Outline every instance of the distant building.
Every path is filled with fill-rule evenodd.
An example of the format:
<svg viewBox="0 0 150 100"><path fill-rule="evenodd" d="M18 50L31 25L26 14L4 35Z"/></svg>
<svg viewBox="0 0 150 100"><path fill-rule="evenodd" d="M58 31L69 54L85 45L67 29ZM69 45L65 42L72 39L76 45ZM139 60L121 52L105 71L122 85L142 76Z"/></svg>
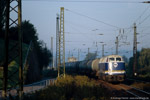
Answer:
<svg viewBox="0 0 150 100"><path fill-rule="evenodd" d="M68 57L68 62L76 62L77 60L77 58L73 57Z"/></svg>

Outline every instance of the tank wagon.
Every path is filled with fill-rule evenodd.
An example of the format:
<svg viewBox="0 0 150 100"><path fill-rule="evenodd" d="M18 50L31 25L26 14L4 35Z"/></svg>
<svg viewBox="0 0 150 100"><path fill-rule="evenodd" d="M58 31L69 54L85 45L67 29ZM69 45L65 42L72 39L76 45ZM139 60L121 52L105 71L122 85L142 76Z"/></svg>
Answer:
<svg viewBox="0 0 150 100"><path fill-rule="evenodd" d="M122 57L118 55L109 55L104 57L91 60L82 61L70 62L66 63L66 70L67 72L71 72L83 74L89 75L96 76L100 79L102 79L106 81L113 82L113 81L117 81L121 82L124 81L125 77L125 62L124 62Z"/></svg>

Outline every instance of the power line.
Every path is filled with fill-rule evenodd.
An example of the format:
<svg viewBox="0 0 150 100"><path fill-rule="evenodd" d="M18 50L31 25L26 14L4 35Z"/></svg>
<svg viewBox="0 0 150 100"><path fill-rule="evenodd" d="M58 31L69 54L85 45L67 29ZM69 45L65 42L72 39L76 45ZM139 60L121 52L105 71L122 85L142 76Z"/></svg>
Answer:
<svg viewBox="0 0 150 100"><path fill-rule="evenodd" d="M143 12L144 13L140 13L142 14L133 22L135 22L142 17L145 13L150 7L150 4Z"/></svg>
<svg viewBox="0 0 150 100"><path fill-rule="evenodd" d="M141 14L134 22L135 22L141 18L150 7L149 5ZM141 21L137 26L143 23L150 15L148 15L148 16L144 18L145 19ZM127 33L126 35L132 31L132 30L127 31L129 32L124 32ZM132 27L128 28L131 29L131 28ZM142 3L143 3L143 2L142 1Z"/></svg>
<svg viewBox="0 0 150 100"><path fill-rule="evenodd" d="M72 11L68 9L65 9L65 10L73 13L87 18L93 20L104 24L115 28L119 29L119 27L112 25L102 21L96 19L88 16L86 15L84 15L80 13Z"/></svg>
<svg viewBox="0 0 150 100"><path fill-rule="evenodd" d="M78 1L74 1L66 0L62 1L54 0L22 0L25 1L41 1L54 2L64 2L68 3L72 2L76 3L80 2L78 3L82 2L87 3L85 2L90 3L142 3L144 2L132 1L101 1L97 0L93 1L88 0Z"/></svg>
<svg viewBox="0 0 150 100"><path fill-rule="evenodd" d="M142 24L142 23L150 17L150 14L142 20L138 25Z"/></svg>

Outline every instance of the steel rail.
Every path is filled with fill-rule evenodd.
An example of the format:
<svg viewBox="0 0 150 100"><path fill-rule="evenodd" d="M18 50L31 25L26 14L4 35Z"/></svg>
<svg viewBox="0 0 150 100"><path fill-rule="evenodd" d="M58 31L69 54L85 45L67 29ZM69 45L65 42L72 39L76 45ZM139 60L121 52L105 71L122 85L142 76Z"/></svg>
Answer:
<svg viewBox="0 0 150 100"><path fill-rule="evenodd" d="M144 93L150 95L150 93L137 88L131 86L125 85L136 90Z"/></svg>
<svg viewBox="0 0 150 100"><path fill-rule="evenodd" d="M122 84L119 85L117 86L124 90L128 93L143 100L146 100L144 99L148 97L143 98L145 97L142 97L139 95L133 92L126 89L122 86L120 85ZM135 91L140 92L150 96L150 93L136 88L134 87L123 84L122 85L124 85L131 88L132 89L137 90ZM149 96L148 99L150 99Z"/></svg>
<svg viewBox="0 0 150 100"><path fill-rule="evenodd" d="M140 82L149 83L150 83L150 82L148 82L140 80L133 79L127 78L127 80L131 80Z"/></svg>

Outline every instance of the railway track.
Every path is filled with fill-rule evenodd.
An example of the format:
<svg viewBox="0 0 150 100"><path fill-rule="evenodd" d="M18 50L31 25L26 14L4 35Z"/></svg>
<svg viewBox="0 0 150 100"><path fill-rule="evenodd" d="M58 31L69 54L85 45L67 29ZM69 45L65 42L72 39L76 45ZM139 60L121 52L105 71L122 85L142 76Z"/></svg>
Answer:
<svg viewBox="0 0 150 100"><path fill-rule="evenodd" d="M103 86L107 88L110 92L112 92L113 95L112 95L111 99L114 100L119 100L126 99L131 100L129 99L136 100L150 100L150 93L134 87L121 83L121 84L119 83L115 84L117 83L113 84L115 83L110 83L100 80L97 81L100 82L102 85Z"/></svg>
<svg viewBox="0 0 150 100"><path fill-rule="evenodd" d="M141 80L134 79L128 78L127 79L127 80L132 81L138 82L147 83L149 84L150 82L145 81Z"/></svg>
<svg viewBox="0 0 150 100"><path fill-rule="evenodd" d="M123 84L118 84L117 86L125 91L133 96L132 98L134 99L145 100L149 100L150 98L150 93L136 88ZM131 98L130 97L130 99L131 99Z"/></svg>

